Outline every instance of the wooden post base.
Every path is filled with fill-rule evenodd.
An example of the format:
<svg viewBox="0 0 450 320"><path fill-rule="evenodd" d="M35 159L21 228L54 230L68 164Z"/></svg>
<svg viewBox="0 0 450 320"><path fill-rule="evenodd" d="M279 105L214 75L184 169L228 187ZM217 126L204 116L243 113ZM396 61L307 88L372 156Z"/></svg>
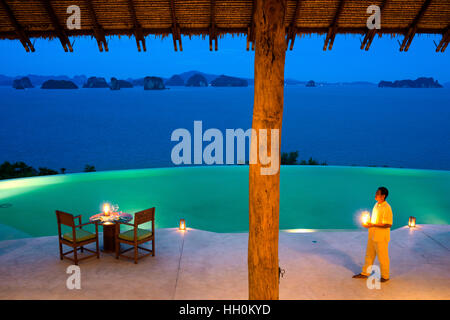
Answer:
<svg viewBox="0 0 450 320"><path fill-rule="evenodd" d="M115 251L115 234L116 224L112 224L110 225L103 225L103 247L102 251L108 253L116 252Z"/></svg>

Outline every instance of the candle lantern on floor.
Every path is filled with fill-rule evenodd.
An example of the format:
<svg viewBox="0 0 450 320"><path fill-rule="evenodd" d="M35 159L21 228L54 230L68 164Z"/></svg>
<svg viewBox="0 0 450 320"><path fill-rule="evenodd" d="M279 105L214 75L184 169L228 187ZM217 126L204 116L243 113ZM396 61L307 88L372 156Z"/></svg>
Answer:
<svg viewBox="0 0 450 320"><path fill-rule="evenodd" d="M180 219L179 230L183 230L182 231L186 230L186 226L185 219Z"/></svg>
<svg viewBox="0 0 450 320"><path fill-rule="evenodd" d="M408 225L410 228L414 228L416 225L416 218L412 216L409 217Z"/></svg>

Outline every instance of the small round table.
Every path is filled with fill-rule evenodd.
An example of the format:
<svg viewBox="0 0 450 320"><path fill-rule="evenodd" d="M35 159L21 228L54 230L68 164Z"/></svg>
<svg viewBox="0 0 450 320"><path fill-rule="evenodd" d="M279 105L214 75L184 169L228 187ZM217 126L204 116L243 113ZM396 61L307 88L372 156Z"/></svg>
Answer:
<svg viewBox="0 0 450 320"><path fill-rule="evenodd" d="M117 222L129 222L133 218L131 214L119 212L112 212L107 215L105 213L101 213L91 216L89 220L92 221L96 221L103 226L103 252L115 252L115 233L117 225L116 221Z"/></svg>

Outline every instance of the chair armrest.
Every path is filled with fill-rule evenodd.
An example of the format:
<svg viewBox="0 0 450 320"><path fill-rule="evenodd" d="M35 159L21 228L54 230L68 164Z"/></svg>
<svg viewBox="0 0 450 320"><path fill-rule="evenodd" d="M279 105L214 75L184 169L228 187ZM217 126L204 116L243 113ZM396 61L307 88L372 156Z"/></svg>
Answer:
<svg viewBox="0 0 450 320"><path fill-rule="evenodd" d="M116 223L118 224L122 224L134 227L136 225L128 223L124 222L121 222L117 221Z"/></svg>
<svg viewBox="0 0 450 320"><path fill-rule="evenodd" d="M83 223L85 224L80 224L74 227L76 228L80 228L87 225L92 224L98 225L96 224L99 222L95 221L90 221L92 222Z"/></svg>
<svg viewBox="0 0 450 320"><path fill-rule="evenodd" d="M77 215L79 216L74 216L74 220L78 218L79 220L79 224L83 223L82 222L81 219L81 215Z"/></svg>

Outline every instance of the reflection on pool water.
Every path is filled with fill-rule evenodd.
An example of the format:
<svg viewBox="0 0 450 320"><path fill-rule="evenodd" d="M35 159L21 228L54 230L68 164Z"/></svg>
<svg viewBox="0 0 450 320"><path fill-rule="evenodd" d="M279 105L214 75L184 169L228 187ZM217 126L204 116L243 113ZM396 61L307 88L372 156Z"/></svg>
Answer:
<svg viewBox="0 0 450 320"><path fill-rule="evenodd" d="M117 203L122 211L130 213L156 206L156 228L178 227L180 218L185 219L187 227L217 232L244 232L248 230L248 166L203 166L199 167L188 167L114 171L50 176L0 181L0 204L11 204L0 208L0 240L27 236L44 236L57 234L55 209L83 215L83 222L87 222L90 216L100 212L104 202ZM406 225L410 216L416 216L418 224L450 224L450 171L419 170L409 169L321 166L282 166L280 182L280 229L288 229L292 232L307 232L318 229L358 229L360 212L373 208L375 191L380 186L386 186L390 192L388 199L394 214L394 229Z"/></svg>

